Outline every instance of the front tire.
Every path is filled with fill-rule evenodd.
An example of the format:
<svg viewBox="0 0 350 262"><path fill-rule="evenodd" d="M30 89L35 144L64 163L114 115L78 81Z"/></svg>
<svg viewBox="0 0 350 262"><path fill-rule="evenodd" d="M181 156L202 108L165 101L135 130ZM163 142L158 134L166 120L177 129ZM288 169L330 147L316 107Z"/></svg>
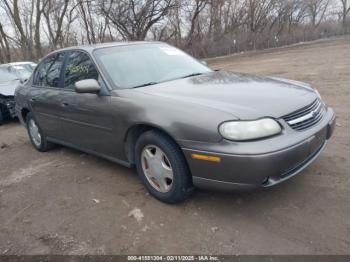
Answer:
<svg viewBox="0 0 350 262"><path fill-rule="evenodd" d="M26 123L28 134L33 146L40 152L45 152L53 148L55 144L48 142L46 138L41 129L37 123L31 112L29 112L26 117Z"/></svg>
<svg viewBox="0 0 350 262"><path fill-rule="evenodd" d="M141 135L136 144L135 152L136 160L136 165L137 171L143 183L150 194L159 200L168 203L176 203L181 202L189 196L193 190L191 175L186 161L179 147L172 139L160 132L152 130Z"/></svg>

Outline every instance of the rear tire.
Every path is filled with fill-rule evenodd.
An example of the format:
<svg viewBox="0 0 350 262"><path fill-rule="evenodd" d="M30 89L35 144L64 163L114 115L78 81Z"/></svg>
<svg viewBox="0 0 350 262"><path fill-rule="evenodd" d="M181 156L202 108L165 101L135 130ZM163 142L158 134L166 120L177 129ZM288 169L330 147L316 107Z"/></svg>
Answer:
<svg viewBox="0 0 350 262"><path fill-rule="evenodd" d="M44 152L48 151L54 147L53 143L48 142L46 137L37 123L32 113L30 112L29 112L26 117L26 123L28 134L33 146L40 152Z"/></svg>
<svg viewBox="0 0 350 262"><path fill-rule="evenodd" d="M178 203L184 201L193 191L193 186L190 172L186 160L177 144L174 141L164 134L160 132L152 130L142 134L136 143L135 152L137 172L146 188L152 196L163 202L170 203Z"/></svg>

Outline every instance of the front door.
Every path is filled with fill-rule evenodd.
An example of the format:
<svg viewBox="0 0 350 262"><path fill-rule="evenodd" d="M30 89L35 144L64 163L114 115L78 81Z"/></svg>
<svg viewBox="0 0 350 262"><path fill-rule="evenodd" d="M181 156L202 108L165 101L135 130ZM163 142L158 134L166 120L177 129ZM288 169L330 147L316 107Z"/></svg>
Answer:
<svg viewBox="0 0 350 262"><path fill-rule="evenodd" d="M80 51L71 51L68 55L63 74L64 78L64 91L62 96L63 112L61 118L65 137L64 141L79 148L102 154L105 156L113 157L116 151L112 129L111 116L109 108L111 96L103 94L109 93L104 90L98 94L82 93L76 93L74 89L74 84L78 81L86 79L97 79L103 88L106 88L103 83L93 62L87 53Z"/></svg>

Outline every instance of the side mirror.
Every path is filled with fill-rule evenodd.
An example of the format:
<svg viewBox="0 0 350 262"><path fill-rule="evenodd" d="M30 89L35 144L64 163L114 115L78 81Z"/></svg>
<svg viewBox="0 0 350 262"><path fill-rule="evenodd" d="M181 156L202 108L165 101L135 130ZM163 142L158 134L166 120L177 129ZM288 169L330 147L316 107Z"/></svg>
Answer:
<svg viewBox="0 0 350 262"><path fill-rule="evenodd" d="M82 80L75 83L75 91L78 93L95 93L99 92L101 88L98 82L94 79L85 79L87 80Z"/></svg>

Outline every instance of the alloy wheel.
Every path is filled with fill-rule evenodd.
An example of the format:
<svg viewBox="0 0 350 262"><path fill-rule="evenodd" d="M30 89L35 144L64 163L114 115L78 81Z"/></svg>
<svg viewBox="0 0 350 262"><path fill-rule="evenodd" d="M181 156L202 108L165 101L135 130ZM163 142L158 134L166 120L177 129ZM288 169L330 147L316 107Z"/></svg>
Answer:
<svg viewBox="0 0 350 262"><path fill-rule="evenodd" d="M158 147L154 145L147 145L143 149L141 157L142 167L144 173L147 179L151 186L159 192L166 193L170 191L172 187L173 183L173 171L169 160L165 153Z"/></svg>
<svg viewBox="0 0 350 262"><path fill-rule="evenodd" d="M41 135L38 127L33 119L30 119L28 124L29 132L33 142L34 142L35 146L40 147L41 143Z"/></svg>

